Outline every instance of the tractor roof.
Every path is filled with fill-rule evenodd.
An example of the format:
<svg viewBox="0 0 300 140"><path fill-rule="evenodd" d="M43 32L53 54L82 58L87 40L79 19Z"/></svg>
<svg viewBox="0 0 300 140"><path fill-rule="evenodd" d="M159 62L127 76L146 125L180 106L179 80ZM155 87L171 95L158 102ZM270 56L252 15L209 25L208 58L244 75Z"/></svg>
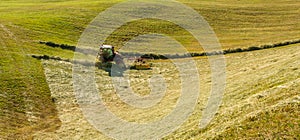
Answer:
<svg viewBox="0 0 300 140"><path fill-rule="evenodd" d="M103 49L112 49L114 47L110 45L101 45L100 48Z"/></svg>

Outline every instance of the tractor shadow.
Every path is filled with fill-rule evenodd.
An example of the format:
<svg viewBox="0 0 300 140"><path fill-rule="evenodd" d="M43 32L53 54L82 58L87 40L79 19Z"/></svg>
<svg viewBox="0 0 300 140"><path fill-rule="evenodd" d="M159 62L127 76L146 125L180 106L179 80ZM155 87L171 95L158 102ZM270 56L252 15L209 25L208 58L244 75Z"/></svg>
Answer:
<svg viewBox="0 0 300 140"><path fill-rule="evenodd" d="M130 68L121 68L117 65L113 63L105 64L97 63L96 62L95 67L101 70L105 70L104 71L109 73L107 74L111 77L123 77L123 73Z"/></svg>

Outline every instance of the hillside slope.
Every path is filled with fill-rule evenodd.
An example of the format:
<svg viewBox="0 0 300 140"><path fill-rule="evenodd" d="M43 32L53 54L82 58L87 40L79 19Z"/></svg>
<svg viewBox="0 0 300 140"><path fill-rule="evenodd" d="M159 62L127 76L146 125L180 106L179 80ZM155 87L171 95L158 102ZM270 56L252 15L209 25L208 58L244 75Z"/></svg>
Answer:
<svg viewBox="0 0 300 140"><path fill-rule="evenodd" d="M32 54L41 55L58 56L65 59L72 59L74 54L72 51L48 47L37 42L42 41L49 41L62 44L76 45L81 34L85 28L100 12L122 0L50 0L0 0L0 7L0 127L0 139L30 139L34 136L58 135L60 136L63 126L70 126L60 117L64 113L60 105L54 101L53 83L49 82L48 72L56 72L54 68L44 67L45 63L49 63L48 67L58 62L42 62L31 57ZM296 0L269 0L263 1L237 0L221 0L215 1L205 0L199 1L179 0L198 11L209 23L217 34L224 49L233 48L242 48L256 45L281 42L300 38L300 22L299 16L300 2ZM275 93L285 93L298 94L299 86L286 81L296 80L299 65L297 59L299 59L295 53L299 50L299 45L294 45L292 50L287 47L257 52L270 52L265 55L246 56L251 53L227 55L228 60L239 59L234 62L228 62L229 75L235 75L227 80L234 83L233 88L229 88L224 103L231 98L230 93L235 94L232 102L239 100L243 101L242 97L258 93L263 89ZM191 124L187 124L167 138L183 138L201 134L212 138L213 132L208 130L203 133L195 128L197 125L196 120ZM227 129L223 128L217 132L228 131L232 133L242 133L234 130L235 125ZM277 84L283 84L288 84L279 90L272 88ZM199 111L190 119L195 120L201 118ZM199 69L208 64L199 59ZM200 49L193 46L188 50L197 51ZM241 124L250 125L246 118ZM265 69L256 63L264 62ZM167 26L166 30L172 30L174 26ZM162 27L163 23L157 22L157 27ZM290 106L291 110L297 110L296 106ZM267 75L266 80L258 78ZM142 86L138 86L135 90L139 91ZM283 107L276 110L289 110ZM176 91L172 100L176 100ZM282 54L280 58L274 54ZM273 61L272 56L279 59ZM89 130L89 126L81 129ZM289 121L289 119L278 117L284 120ZM126 29L133 30L134 26ZM244 76L245 82L240 78ZM279 111L273 110L277 115ZM270 101L274 98L267 97ZM292 69L284 69L290 66ZM296 56L287 55L291 53ZM297 122L297 119L290 122ZM203 71L208 72L208 68ZM158 117L163 114L158 113ZM267 116L262 113L262 117ZM57 69L61 68L60 64ZM163 70L169 72L171 70Z"/></svg>

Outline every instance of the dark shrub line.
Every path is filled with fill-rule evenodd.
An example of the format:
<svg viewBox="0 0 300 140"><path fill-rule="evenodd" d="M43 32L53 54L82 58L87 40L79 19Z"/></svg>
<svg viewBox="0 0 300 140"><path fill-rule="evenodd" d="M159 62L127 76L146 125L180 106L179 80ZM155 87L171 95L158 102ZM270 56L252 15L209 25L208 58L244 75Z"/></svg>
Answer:
<svg viewBox="0 0 300 140"><path fill-rule="evenodd" d="M135 57L140 57L148 59L168 59L185 58L190 57L207 56L218 55L235 53L246 52L260 50L279 47L295 44L296 44L300 43L300 39L299 39L297 40L296 40L281 42L273 44L268 44L257 46L251 46L247 48L240 48L228 49L221 51L206 52L196 53L175 54L167 54L161 55L163 54L155 54L151 53L149 54L145 54L133 52L120 52L123 56L128 57L132 57L137 56ZM72 46L64 44L58 44L51 42L44 42L40 41L40 44L44 44L51 47L58 47L64 49L75 51L76 47L77 46ZM87 49L77 48L76 52L77 51L84 54L90 54L95 55L93 54L98 53L96 51L91 49ZM51 58L50 56L50 59L59 60L59 59L63 60L60 58ZM48 59L46 58L41 58L44 59Z"/></svg>
<svg viewBox="0 0 300 140"><path fill-rule="evenodd" d="M49 41L49 42L40 41L39 43L42 44L44 44L51 47L55 48L59 48L69 50L75 51L76 47L77 46L73 46L65 44L57 44Z"/></svg>
<svg viewBox="0 0 300 140"><path fill-rule="evenodd" d="M32 55L30 56L39 60L43 60L41 59L46 60L55 60L60 61L71 62L71 60L67 59L63 59L59 57L55 56L41 55Z"/></svg>
<svg viewBox="0 0 300 140"><path fill-rule="evenodd" d="M300 39L297 40L289 41L281 42L273 44L268 44L257 46L252 46L247 48L243 48L229 49L223 51L225 55L226 54L233 53L242 52L246 52L260 50L279 47L295 44L296 44L300 43Z"/></svg>
<svg viewBox="0 0 300 140"><path fill-rule="evenodd" d="M229 49L221 51L206 52L196 53L188 53L179 55L179 54L172 55L172 54L161 55L159 54L146 54L142 55L137 53L129 54L131 53L124 53L124 55L126 55L141 56L142 58L161 59L171 59L192 57L205 56L220 55L225 54L236 53L253 51L265 49L280 47L289 45L296 44L300 43L300 39L297 40L287 41L273 44L269 44L257 46L253 46L246 48L241 48Z"/></svg>
<svg viewBox="0 0 300 140"><path fill-rule="evenodd" d="M45 44L47 46L55 48L59 48L67 50L75 51L76 49L76 51L81 53L89 55L87 54L95 54L95 50L90 49L76 48L76 46L73 46L65 44L57 44L49 41L49 42L40 41L39 43L41 44Z"/></svg>

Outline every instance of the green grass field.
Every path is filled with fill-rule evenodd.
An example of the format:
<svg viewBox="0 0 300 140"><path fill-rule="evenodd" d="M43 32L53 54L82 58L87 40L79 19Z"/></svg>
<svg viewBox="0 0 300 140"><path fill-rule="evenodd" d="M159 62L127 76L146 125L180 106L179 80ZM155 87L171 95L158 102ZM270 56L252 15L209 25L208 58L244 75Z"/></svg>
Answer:
<svg viewBox="0 0 300 140"><path fill-rule="evenodd" d="M50 89L46 81L45 72L42 61L31 58L31 54L41 55L58 56L65 59L72 59L74 54L72 51L48 47L38 41L49 41L62 44L76 45L82 33L86 27L100 12L122 1L118 0L107 1L103 0L28 0L24 1L18 0L0 0L0 7L0 135L0 139L31 139L36 132L55 132L62 125L58 114L58 110L51 96ZM277 98L267 97L265 106L269 107L276 104L274 102L286 97L299 95L299 53L294 53L295 57L290 56L278 58L281 63L274 64L266 70L251 61L257 61L272 60L272 58L266 58L265 55L273 55L266 50L253 54L259 57L249 57L255 60L243 59L229 63L229 69L236 73L229 72L229 76L238 74L246 69L252 68L250 76L264 76L274 67L281 77L276 79L276 75L271 75L264 80L259 78L253 79L245 74L227 79L239 87L243 84L246 88L237 89L232 86L224 100L225 110L222 110L213 125L205 130L194 130L198 117L192 116L188 123L183 125L179 130L166 137L171 139L198 138L204 137L206 138L251 139L255 137L262 138L299 138L299 102L293 104L283 105L275 109L263 110L254 118L248 117L233 125L225 124L226 128L215 126L233 110L226 110L226 105L230 105L230 97L247 109L237 113L237 115L254 112L255 110L243 103L243 99L260 92L264 90L280 94L286 93ZM296 0L268 0L264 1L258 0L218 0L214 1L206 0L179 0L185 4L193 8L203 16L214 30L219 39L223 49L236 48L243 48L255 45L270 44L290 40L300 39L300 2ZM189 43L187 50L194 52L202 51L194 40L184 31L175 25L164 21L146 20L130 23L126 26L123 26L114 32L112 38L108 39L108 43L121 47L121 42L127 41L134 36L127 33L137 34L150 33L159 31L178 39L185 43ZM286 48L274 49L274 53L283 52L282 56L293 52L293 47L299 52L299 43ZM291 81L297 81L288 88L274 91L273 87ZM228 55L227 60L245 58L246 53ZM294 64L293 68L286 70L290 62ZM249 63L249 65L243 64L242 60ZM291 131L287 134L280 132L284 131ZM233 122L234 118L227 118ZM261 74L259 70L266 72ZM240 111L238 108L232 111ZM269 63L265 62L266 68Z"/></svg>

